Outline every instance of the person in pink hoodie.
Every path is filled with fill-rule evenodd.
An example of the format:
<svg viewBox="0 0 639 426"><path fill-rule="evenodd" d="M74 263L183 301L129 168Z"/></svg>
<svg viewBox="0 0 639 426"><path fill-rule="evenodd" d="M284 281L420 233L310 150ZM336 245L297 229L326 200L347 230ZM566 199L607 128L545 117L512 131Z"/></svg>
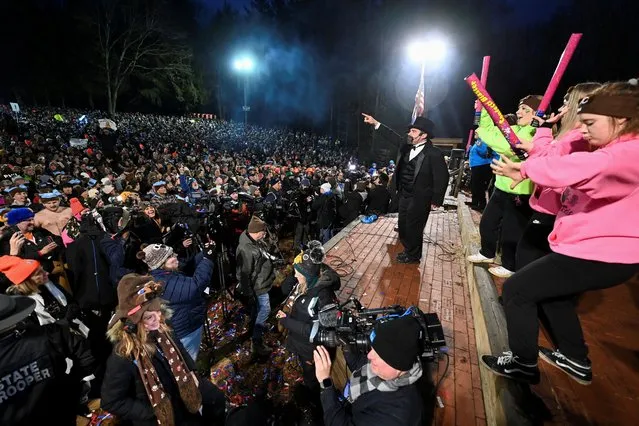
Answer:
<svg viewBox="0 0 639 426"><path fill-rule="evenodd" d="M589 143L578 128L579 123L577 110L580 100L599 88L602 84L587 82L570 87L565 95L563 104L559 109L559 114L552 116L546 121L538 117L533 118L538 121L539 126L531 142L521 141L521 147L533 158L556 155L567 155L572 152L589 151ZM554 226L555 219L561 205L560 199L563 188L545 187L536 183L529 201L533 214L527 224L516 250L516 266L518 270L551 252L548 241L548 237ZM561 129L553 140L553 128L555 124L560 122Z"/></svg>
<svg viewBox="0 0 639 426"><path fill-rule="evenodd" d="M624 283L639 272L639 227L634 225L639 203L639 88L629 83L608 83L582 100L578 109L581 133L590 145L590 151L530 158L525 163L514 163L507 159L493 163L495 173L510 177L515 185L527 178L546 188L563 188L560 199L561 203L553 229L548 238L552 253L533 262L517 272L504 283L503 300L507 323L510 350L498 355L482 355L482 363L493 373L527 383L538 383L540 378L537 357L563 371L580 384L589 385L592 380L591 363L576 309L577 296L586 291L609 288ZM538 309L543 311L552 330L556 350L538 346Z"/></svg>

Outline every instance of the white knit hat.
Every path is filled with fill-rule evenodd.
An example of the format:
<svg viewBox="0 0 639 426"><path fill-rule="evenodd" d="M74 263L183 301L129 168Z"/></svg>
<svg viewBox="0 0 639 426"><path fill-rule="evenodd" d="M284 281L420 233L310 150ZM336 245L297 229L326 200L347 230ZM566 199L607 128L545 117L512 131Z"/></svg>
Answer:
<svg viewBox="0 0 639 426"><path fill-rule="evenodd" d="M327 192L331 191L331 184L327 182L323 184L319 187L325 192Z"/></svg>

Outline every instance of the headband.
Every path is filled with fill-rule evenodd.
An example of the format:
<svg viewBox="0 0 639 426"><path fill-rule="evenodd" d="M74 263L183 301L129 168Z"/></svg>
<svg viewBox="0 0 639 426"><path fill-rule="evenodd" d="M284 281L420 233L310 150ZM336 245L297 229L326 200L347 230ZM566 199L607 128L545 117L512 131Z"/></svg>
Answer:
<svg viewBox="0 0 639 426"><path fill-rule="evenodd" d="M613 96L599 94L601 95L588 96L582 99L579 106L578 113L586 113L602 115L613 117L628 118L639 116L639 96L619 95Z"/></svg>

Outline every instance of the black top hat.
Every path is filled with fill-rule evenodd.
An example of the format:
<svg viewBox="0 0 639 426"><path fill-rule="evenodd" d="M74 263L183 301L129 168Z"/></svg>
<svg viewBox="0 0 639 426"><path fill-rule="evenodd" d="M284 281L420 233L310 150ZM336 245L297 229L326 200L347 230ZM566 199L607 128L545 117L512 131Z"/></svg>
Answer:
<svg viewBox="0 0 639 426"><path fill-rule="evenodd" d="M408 126L408 130L414 128L418 129L423 132L427 133L429 138L433 138L433 131L435 126L432 121L425 117L416 117L415 122Z"/></svg>
<svg viewBox="0 0 639 426"><path fill-rule="evenodd" d="M32 298L21 296L9 296L0 294L0 333L17 324L29 316L35 310L35 302Z"/></svg>

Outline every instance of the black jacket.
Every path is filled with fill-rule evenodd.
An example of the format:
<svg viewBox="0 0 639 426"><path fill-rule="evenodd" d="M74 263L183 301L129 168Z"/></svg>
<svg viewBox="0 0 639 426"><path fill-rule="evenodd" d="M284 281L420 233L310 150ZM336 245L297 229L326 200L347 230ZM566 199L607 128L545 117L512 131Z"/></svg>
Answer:
<svg viewBox="0 0 639 426"><path fill-rule="evenodd" d="M339 275L331 268L327 265L322 265L322 271L317 283L304 294L299 296L295 301L288 316L284 318L280 319L281 325L290 331L286 340L286 349L297 354L305 360L313 360L313 355L314 346L309 340L313 324L313 320L321 309L329 304L338 302L335 292L339 290L341 283Z"/></svg>
<svg viewBox="0 0 639 426"><path fill-rule="evenodd" d="M343 401L339 392L332 386L322 391L320 396L324 415L324 426L345 426L364 425L387 426L420 426L422 422L423 408L424 404L417 383L402 387L393 392L383 392L376 390L369 391L358 397L353 404ZM350 371L354 371L363 366L367 361L365 355L361 356L355 361L351 360L348 353L345 353Z"/></svg>
<svg viewBox="0 0 639 426"><path fill-rule="evenodd" d="M413 175L413 197L422 200L430 199L433 205L442 205L445 197L449 179L449 172L443 154L438 148L433 146L432 142L428 141L419 157L415 166L415 171ZM402 158L407 152L411 150L411 145L405 143L405 138L401 136L386 126L382 124L378 130L383 137L398 143L400 147L393 182L398 192L401 192L401 175L403 164Z"/></svg>
<svg viewBox="0 0 639 426"><path fill-rule="evenodd" d="M388 213L389 207L391 200L391 194L389 190L385 186L379 185L374 185L376 186L369 191L368 201L368 205L366 211L366 215L376 214L377 215L384 215Z"/></svg>
<svg viewBox="0 0 639 426"><path fill-rule="evenodd" d="M69 268L69 277L74 296L82 309L98 309L102 307L113 308L117 303L116 287L112 283L110 279L110 268L108 259L101 247L101 241L106 235L103 231L96 229L84 229L85 224L81 222L81 236L67 247L67 261Z"/></svg>
<svg viewBox="0 0 639 426"><path fill-rule="evenodd" d="M119 425L153 426L157 425L157 420L146 391L138 369L133 360L124 358L112 352L107 362L105 377L102 385L101 400L101 408L117 416L120 421ZM201 415L188 412L179 394L179 390L166 359L156 351L153 357L152 362L166 394L170 396L174 412L175 425L201 425L208 424ZM198 378L204 411L218 411L224 409L224 394L205 378ZM187 366L191 371L195 371L195 365L178 339L174 337L174 342L180 351Z"/></svg>
<svg viewBox="0 0 639 426"><path fill-rule="evenodd" d="M364 203L364 200L358 191L353 191L346 193L344 202L339 208L339 213L344 225L346 225L356 219L362 211L362 207Z"/></svg>
<svg viewBox="0 0 639 426"><path fill-rule="evenodd" d="M25 241L19 252L18 256L25 259L31 259L38 260L47 272L51 272L54 268L53 261L58 260L63 247L62 239L43 228L35 228L33 231L34 242L25 239ZM4 255L9 255L10 251L10 239L14 232L7 232L2 238L0 245L0 253ZM55 250L43 256L39 254L40 250L51 242L55 242L59 246Z"/></svg>
<svg viewBox="0 0 639 426"><path fill-rule="evenodd" d="M238 282L238 289L244 295L251 295L253 291L257 295L268 293L272 287L275 276L273 265L267 254L260 244L251 238L245 230L240 236L238 246L236 252L236 275Z"/></svg>
<svg viewBox="0 0 639 426"><path fill-rule="evenodd" d="M3 380L0 385L0 423L4 426L26 426L48 424L55 418L55 423L64 426L72 426L76 424L75 412L79 402L80 392L80 378L93 373L95 361L88 348L87 341L76 334L70 332L68 327L57 324L28 327L22 334L11 333L0 340L0 377L8 378L9 382ZM70 358L74 364L72 374L65 374L67 367L66 358ZM4 399L8 394L10 387L12 396Z"/></svg>
<svg viewBox="0 0 639 426"><path fill-rule="evenodd" d="M335 194L331 192L330 194L322 194L316 197L312 204L312 210L316 212L317 216L317 224L320 229L326 229L331 227L334 223L337 216L337 200Z"/></svg>

